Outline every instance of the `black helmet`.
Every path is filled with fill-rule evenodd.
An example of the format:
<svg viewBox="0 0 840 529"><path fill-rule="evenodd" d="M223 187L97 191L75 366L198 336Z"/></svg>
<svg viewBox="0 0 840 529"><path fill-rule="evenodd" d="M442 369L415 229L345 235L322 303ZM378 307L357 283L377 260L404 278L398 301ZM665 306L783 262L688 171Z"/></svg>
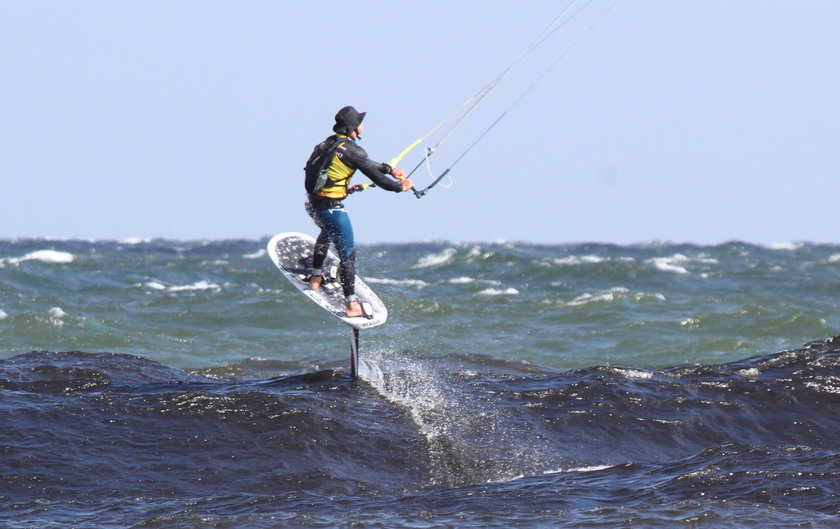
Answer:
<svg viewBox="0 0 840 529"><path fill-rule="evenodd" d="M352 106L344 106L335 116L335 124L333 127L333 132L347 134L358 127L362 122L365 116L366 112L359 112Z"/></svg>

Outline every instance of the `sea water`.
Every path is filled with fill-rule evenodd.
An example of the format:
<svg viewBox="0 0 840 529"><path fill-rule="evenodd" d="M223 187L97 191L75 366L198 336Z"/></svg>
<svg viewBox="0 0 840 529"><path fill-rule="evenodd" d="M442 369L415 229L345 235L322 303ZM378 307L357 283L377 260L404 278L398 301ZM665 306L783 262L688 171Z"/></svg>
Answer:
<svg viewBox="0 0 840 529"><path fill-rule="evenodd" d="M840 245L801 243L765 246L736 242L711 246L659 243L632 245L425 242L360 246L357 271L389 307L389 323L361 333L362 379L349 378L350 331L288 284L266 256L264 240L175 241L159 240L97 241L26 239L0 242L0 527L386 527L836 527L840 506L840 356L840 318Z"/></svg>

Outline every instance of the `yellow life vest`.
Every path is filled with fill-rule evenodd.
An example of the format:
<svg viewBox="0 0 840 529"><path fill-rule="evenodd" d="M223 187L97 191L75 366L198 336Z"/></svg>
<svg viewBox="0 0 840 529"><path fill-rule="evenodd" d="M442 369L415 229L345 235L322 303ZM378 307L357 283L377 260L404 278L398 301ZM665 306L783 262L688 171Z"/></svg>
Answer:
<svg viewBox="0 0 840 529"><path fill-rule="evenodd" d="M339 199L345 198L348 194L347 190L355 170L345 165L341 159L344 153L344 148L342 144L337 151L327 171L327 181L324 186L317 194L326 198ZM340 134L336 138L346 138L347 136Z"/></svg>

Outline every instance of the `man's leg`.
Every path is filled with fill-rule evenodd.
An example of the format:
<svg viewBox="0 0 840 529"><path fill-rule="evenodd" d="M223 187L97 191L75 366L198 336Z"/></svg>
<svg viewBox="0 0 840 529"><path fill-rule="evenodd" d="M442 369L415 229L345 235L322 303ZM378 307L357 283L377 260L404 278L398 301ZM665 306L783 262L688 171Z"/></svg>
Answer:
<svg viewBox="0 0 840 529"><path fill-rule="evenodd" d="M349 216L343 208L328 210L324 212L319 212L319 217L323 218L322 214L329 215L329 221L324 224L329 226L328 230L330 238L335 245L340 258L339 269L339 275L347 304L346 313L348 317L356 317L364 315L362 309L355 295L355 259L356 255L353 229Z"/></svg>
<svg viewBox="0 0 840 529"><path fill-rule="evenodd" d="M327 255L330 241L329 231L323 227L316 241L313 253L312 268L309 287L313 290L317 290L320 287L324 280L322 268Z"/></svg>
<svg viewBox="0 0 840 529"><path fill-rule="evenodd" d="M350 217L343 208L334 208L317 212L316 216L318 225L323 227L322 234L326 233L329 240L334 244L339 256L338 273L344 293L344 297L347 302L347 316L352 318L363 315L362 307L356 299L356 245L353 233L353 225L350 221ZM323 257L321 263L316 263L313 258L313 267L317 264L323 265ZM318 250L318 240L314 247ZM317 239L321 241L321 234Z"/></svg>

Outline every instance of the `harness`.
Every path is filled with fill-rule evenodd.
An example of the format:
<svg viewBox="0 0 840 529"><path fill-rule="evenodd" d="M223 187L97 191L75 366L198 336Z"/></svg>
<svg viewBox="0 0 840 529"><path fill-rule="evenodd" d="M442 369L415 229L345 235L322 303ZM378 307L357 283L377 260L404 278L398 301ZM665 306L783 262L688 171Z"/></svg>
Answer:
<svg viewBox="0 0 840 529"><path fill-rule="evenodd" d="M326 181L324 185L315 195L331 199L344 199L348 194L348 189L350 181L356 170L349 167L342 160L347 148L341 144L353 140L348 137L339 137L336 143L337 150L326 170Z"/></svg>

